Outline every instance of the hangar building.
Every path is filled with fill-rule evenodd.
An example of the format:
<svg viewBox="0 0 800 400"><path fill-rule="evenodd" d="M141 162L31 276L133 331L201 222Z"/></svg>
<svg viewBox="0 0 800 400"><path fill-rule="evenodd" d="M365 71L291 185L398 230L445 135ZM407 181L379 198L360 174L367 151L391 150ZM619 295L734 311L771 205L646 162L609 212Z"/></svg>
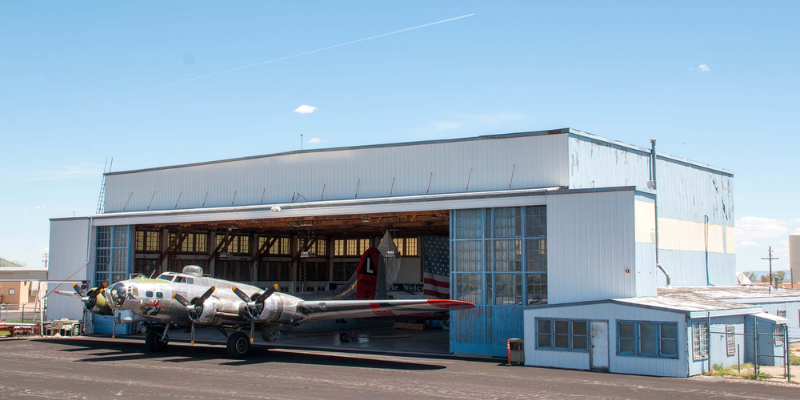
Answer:
<svg viewBox="0 0 800 400"><path fill-rule="evenodd" d="M109 284L135 274L180 270L185 265L199 265L214 277L254 283L262 287L277 282L285 292L324 290L347 280L364 248L378 246L388 233L403 259L389 283L389 297L422 297L438 290L453 298L473 302L478 307L451 315L449 352L505 356L507 338L528 336L524 314L556 305L619 299L655 298L669 276L671 286L736 286L733 172L667 154L621 142L569 128L455 139L300 151L104 174L104 201L95 216L51 219L51 279L82 279ZM48 318L81 317L79 301L65 297L49 303ZM96 330L103 331L103 322L95 320Z"/></svg>

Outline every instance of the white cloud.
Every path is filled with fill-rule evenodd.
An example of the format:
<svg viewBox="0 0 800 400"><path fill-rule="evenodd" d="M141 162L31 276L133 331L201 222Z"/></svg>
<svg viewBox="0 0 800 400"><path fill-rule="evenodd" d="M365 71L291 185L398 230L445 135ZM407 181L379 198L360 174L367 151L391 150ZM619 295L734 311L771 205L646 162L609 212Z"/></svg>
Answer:
<svg viewBox="0 0 800 400"><path fill-rule="evenodd" d="M302 114L307 114L314 113L317 109L318 108L313 106L307 105L301 105L294 110L295 113Z"/></svg>
<svg viewBox="0 0 800 400"><path fill-rule="evenodd" d="M315 137L309 140L308 141L309 144L317 144L322 142L322 141L319 137Z"/></svg>
<svg viewBox="0 0 800 400"><path fill-rule="evenodd" d="M448 130L458 128L460 125L457 123L450 121L440 121L435 123L436 128L439 130Z"/></svg>
<svg viewBox="0 0 800 400"><path fill-rule="evenodd" d="M761 239L766 239L777 238L785 234L788 230L785 220L756 217L744 217L736 220L736 233L737 239L744 241L749 241Z"/></svg>
<svg viewBox="0 0 800 400"><path fill-rule="evenodd" d="M43 252L49 252L49 247L45 247L43 250Z"/></svg>
<svg viewBox="0 0 800 400"><path fill-rule="evenodd" d="M737 245L740 247L757 247L757 243L754 241L742 241L737 243Z"/></svg>
<svg viewBox="0 0 800 400"><path fill-rule="evenodd" d="M34 206L34 209L47 209L47 206L41 206L38 205Z"/></svg>
<svg viewBox="0 0 800 400"><path fill-rule="evenodd" d="M696 68L702 72L710 72L711 70L709 66L705 64L701 64Z"/></svg>

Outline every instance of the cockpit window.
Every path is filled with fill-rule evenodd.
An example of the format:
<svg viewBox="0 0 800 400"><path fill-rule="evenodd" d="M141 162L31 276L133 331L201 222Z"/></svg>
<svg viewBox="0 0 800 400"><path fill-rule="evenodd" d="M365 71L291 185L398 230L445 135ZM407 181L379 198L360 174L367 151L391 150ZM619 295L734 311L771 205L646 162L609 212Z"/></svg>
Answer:
<svg viewBox="0 0 800 400"><path fill-rule="evenodd" d="M116 308L121 308L126 299L127 293L125 285L121 282L118 282L111 286L110 291L110 297L113 304Z"/></svg>
<svg viewBox="0 0 800 400"><path fill-rule="evenodd" d="M179 283L184 283L185 281L185 277L179 276L174 280L174 282Z"/></svg>
<svg viewBox="0 0 800 400"><path fill-rule="evenodd" d="M186 278L186 283L189 284L193 284L193 278Z"/></svg>
<svg viewBox="0 0 800 400"><path fill-rule="evenodd" d="M174 275L166 274L162 274L158 276L157 279L162 280L168 281L172 282L175 277Z"/></svg>

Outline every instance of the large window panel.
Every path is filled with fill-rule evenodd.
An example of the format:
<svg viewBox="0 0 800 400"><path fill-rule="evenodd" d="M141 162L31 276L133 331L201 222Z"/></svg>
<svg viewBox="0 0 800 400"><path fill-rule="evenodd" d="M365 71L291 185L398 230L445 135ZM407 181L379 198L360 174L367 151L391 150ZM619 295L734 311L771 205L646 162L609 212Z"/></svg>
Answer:
<svg viewBox="0 0 800 400"><path fill-rule="evenodd" d="M495 286L495 305L523 305L522 300L522 277L518 274L494 274Z"/></svg>
<svg viewBox="0 0 800 400"><path fill-rule="evenodd" d="M510 207L508 208L498 208L494 209L493 228L493 238L517 238L522 236L522 223L521 208L517 207Z"/></svg>
<svg viewBox="0 0 800 400"><path fill-rule="evenodd" d="M525 241L526 249L525 247L526 257L526 271L535 272L547 272L547 249L546 247L547 239L526 239Z"/></svg>
<svg viewBox="0 0 800 400"><path fill-rule="evenodd" d="M456 213L455 227L456 239L478 239L482 237L482 227L481 220L483 216L483 209L468 209L466 210L457 210Z"/></svg>
<svg viewBox="0 0 800 400"><path fill-rule="evenodd" d="M522 271L522 253L521 240L494 240L494 271L501 272L511 272Z"/></svg>
<svg viewBox="0 0 800 400"><path fill-rule="evenodd" d="M465 271L482 271L482 241L456 241L455 270L460 272Z"/></svg>
<svg viewBox="0 0 800 400"><path fill-rule="evenodd" d="M456 299L458 300L470 302L474 304L483 304L482 279L482 274L476 273L461 273L455 275L456 291Z"/></svg>
<svg viewBox="0 0 800 400"><path fill-rule="evenodd" d="M547 274L541 273L537 274L526 274L526 283L527 299L526 304L529 305L547 304Z"/></svg>
<svg viewBox="0 0 800 400"><path fill-rule="evenodd" d="M525 234L526 237L547 237L547 227L546 206L532 206L530 207L526 207Z"/></svg>

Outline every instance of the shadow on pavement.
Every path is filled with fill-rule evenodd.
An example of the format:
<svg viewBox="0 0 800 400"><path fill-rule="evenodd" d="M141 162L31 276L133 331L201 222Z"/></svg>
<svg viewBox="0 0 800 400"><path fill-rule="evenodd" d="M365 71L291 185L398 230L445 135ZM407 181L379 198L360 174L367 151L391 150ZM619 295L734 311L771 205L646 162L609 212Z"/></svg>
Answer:
<svg viewBox="0 0 800 400"><path fill-rule="evenodd" d="M445 369L445 366L440 365L376 359L326 354L312 354L287 350L268 350L263 346L254 346L251 355L244 359L231 359L223 346L171 344L165 352L157 353L146 352L143 343L127 341L101 341L90 339L67 338L57 339L36 340L43 343L62 345L70 347L59 350L66 352L89 352L75 362L94 363L145 360L179 363L208 360L218 360L220 366L242 366L277 363L334 366L384 369L418 371Z"/></svg>

